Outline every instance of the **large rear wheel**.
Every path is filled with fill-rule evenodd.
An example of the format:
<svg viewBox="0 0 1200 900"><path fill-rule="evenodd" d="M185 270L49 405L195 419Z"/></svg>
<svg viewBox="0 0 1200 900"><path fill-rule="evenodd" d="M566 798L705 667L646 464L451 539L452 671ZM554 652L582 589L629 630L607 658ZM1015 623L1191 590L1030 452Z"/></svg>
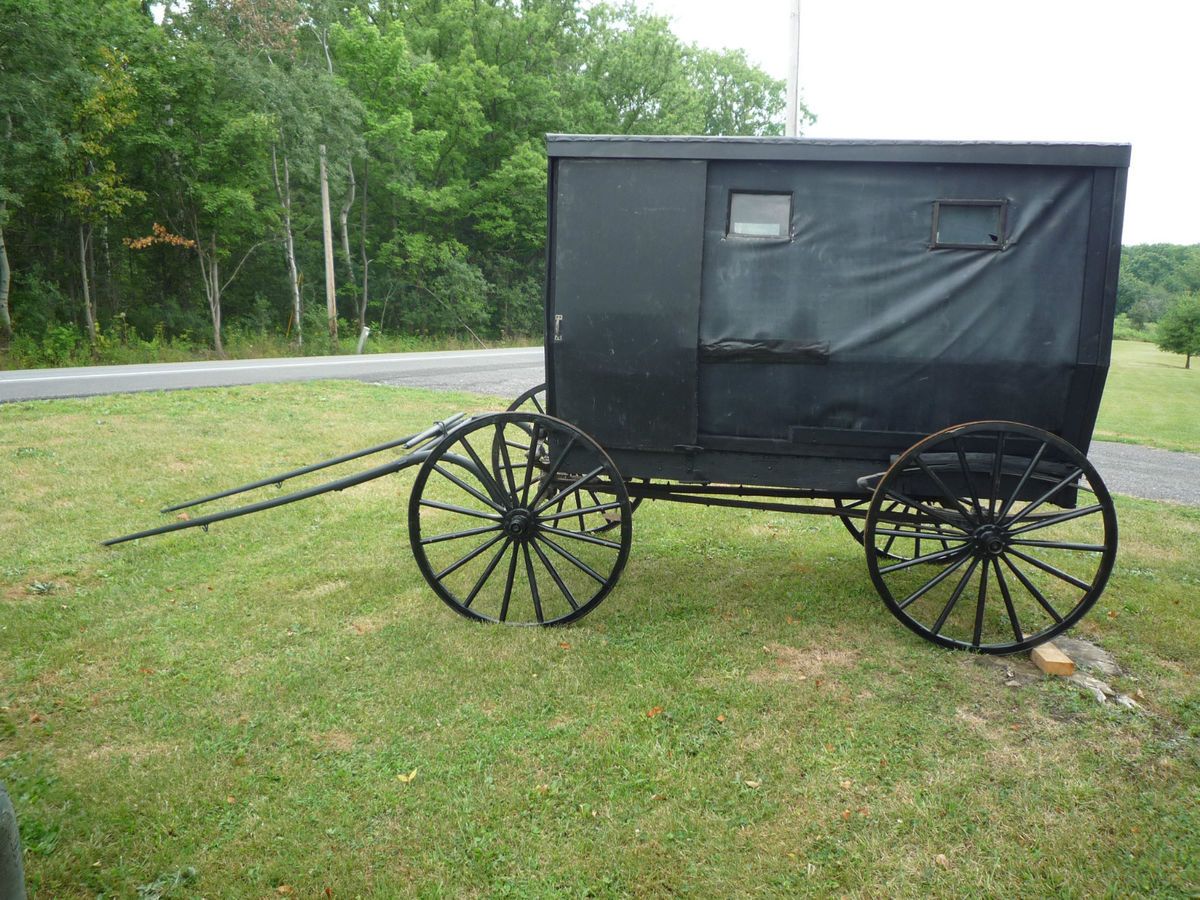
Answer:
<svg viewBox="0 0 1200 900"><path fill-rule="evenodd" d="M956 426L930 436L899 457L877 484L866 516L863 539L871 579L891 612L907 627L928 640L944 646L1001 654L1027 649L1066 631L1086 613L1104 590L1117 553L1117 522L1112 499L1095 469L1077 449L1059 437L1034 427L1009 422L989 421Z"/></svg>

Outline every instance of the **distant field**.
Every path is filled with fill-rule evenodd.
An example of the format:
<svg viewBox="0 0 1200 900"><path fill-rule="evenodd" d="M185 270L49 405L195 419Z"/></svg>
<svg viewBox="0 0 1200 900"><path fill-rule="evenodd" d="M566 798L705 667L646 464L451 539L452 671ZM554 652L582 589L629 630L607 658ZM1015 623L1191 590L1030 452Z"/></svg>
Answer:
<svg viewBox="0 0 1200 900"><path fill-rule="evenodd" d="M923 643L887 614L871 587L861 550L835 522L764 512L646 504L636 514L631 561L617 590L579 627L550 631L482 627L458 618L430 594L411 560L403 518L412 473L215 527L106 550L98 540L159 521L160 505L414 430L455 409L494 408L495 401L339 382L134 395L0 406L0 771L20 814L35 897L738 896L1193 896L1200 888L1200 551L1200 511L1118 498L1123 547L1108 592L1075 632L1109 648L1128 671L1115 685L1143 699L1140 713L1102 706L1059 680L1007 688L1005 669Z"/></svg>
<svg viewBox="0 0 1200 900"><path fill-rule="evenodd" d="M1117 341L1113 345L1112 363L1095 433L1097 439L1142 444L1175 450L1200 452L1200 360L1193 360L1193 369L1184 369L1184 357L1159 351L1152 343Z"/></svg>

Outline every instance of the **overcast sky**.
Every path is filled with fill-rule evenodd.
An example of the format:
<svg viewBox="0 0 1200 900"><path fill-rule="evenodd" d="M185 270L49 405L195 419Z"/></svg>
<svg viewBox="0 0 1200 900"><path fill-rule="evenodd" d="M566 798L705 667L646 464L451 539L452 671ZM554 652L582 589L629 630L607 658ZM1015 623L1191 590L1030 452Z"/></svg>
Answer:
<svg viewBox="0 0 1200 900"><path fill-rule="evenodd" d="M1200 4L1189 0L1008 0L1004 4L965 1L801 0L801 96L819 120L805 134L823 137L1130 142L1133 146L1123 242L1200 243ZM787 77L789 0L643 0L638 4L670 17L680 38L714 48L739 47L775 77Z"/></svg>

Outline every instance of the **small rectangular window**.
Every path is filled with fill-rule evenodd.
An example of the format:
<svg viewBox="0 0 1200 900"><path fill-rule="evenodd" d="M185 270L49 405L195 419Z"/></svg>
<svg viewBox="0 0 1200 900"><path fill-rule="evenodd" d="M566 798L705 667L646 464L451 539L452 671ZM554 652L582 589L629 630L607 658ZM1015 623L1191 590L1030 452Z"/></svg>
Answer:
<svg viewBox="0 0 1200 900"><path fill-rule="evenodd" d="M1003 249L1006 238L1005 234L1007 202L999 200L937 200L933 206L933 214L931 248L983 249L994 250Z"/></svg>
<svg viewBox="0 0 1200 900"><path fill-rule="evenodd" d="M779 238L790 239L790 226L792 194L731 192L727 236L762 238Z"/></svg>

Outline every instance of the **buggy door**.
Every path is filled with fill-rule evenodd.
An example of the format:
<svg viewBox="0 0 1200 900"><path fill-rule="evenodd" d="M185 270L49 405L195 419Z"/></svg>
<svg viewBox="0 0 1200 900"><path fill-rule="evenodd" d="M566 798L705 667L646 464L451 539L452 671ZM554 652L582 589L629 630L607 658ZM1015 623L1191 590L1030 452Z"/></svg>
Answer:
<svg viewBox="0 0 1200 900"><path fill-rule="evenodd" d="M706 163L692 160L598 159L558 159L552 173L551 250L547 334L551 413L575 424L607 448L668 450L695 443L697 419L697 353L706 177Z"/></svg>

